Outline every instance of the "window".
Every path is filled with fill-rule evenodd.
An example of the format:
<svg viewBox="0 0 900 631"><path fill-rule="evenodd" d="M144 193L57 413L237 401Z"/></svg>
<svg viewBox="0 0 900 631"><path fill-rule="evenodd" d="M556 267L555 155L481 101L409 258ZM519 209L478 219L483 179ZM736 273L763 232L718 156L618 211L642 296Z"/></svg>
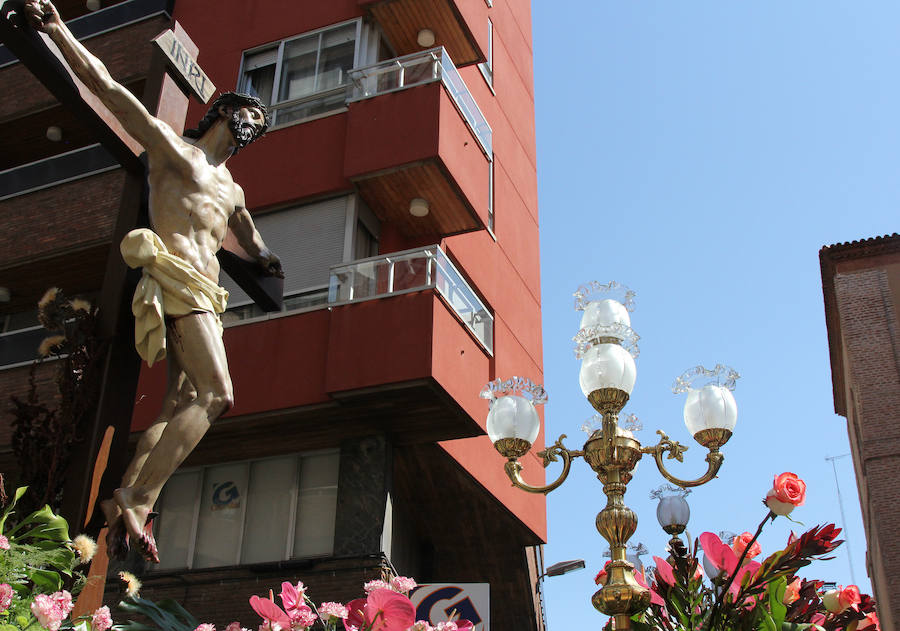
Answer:
<svg viewBox="0 0 900 631"><path fill-rule="evenodd" d="M493 158L488 165L489 171L489 188L488 193L489 197L488 202L488 230L493 234L495 230L495 211L494 207L495 199L495 161Z"/></svg>
<svg viewBox="0 0 900 631"><path fill-rule="evenodd" d="M486 62L478 64L479 69L488 85L493 89L493 25L490 19L488 21L488 46Z"/></svg>
<svg viewBox="0 0 900 631"><path fill-rule="evenodd" d="M284 457L224 464L177 472L166 485L158 505L160 513L156 529L161 552L160 570L215 567L278 561L287 559L331 555L333 547L338 481L339 454L336 450Z"/></svg>
<svg viewBox="0 0 900 631"><path fill-rule="evenodd" d="M370 62L389 52L376 29L358 20L325 28L245 53L243 61L239 90L257 95L270 107L274 125L282 125L344 107L350 80L348 73L351 69Z"/></svg>

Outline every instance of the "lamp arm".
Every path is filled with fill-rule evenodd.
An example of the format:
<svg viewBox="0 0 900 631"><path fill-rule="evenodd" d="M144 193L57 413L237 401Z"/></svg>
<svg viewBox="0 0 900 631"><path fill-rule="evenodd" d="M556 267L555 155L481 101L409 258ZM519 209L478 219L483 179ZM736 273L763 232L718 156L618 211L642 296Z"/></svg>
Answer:
<svg viewBox="0 0 900 631"><path fill-rule="evenodd" d="M569 474L573 458L583 455L582 451L569 451L561 442L567 436L563 433L555 444L537 454L542 458L545 469L551 462L556 462L558 456L562 458L563 464L563 469L558 478L550 484L538 487L527 484L520 476L524 465L513 459L507 461L504 466L505 471L514 486L527 492L546 494L560 486L566 479Z"/></svg>
<svg viewBox="0 0 900 631"><path fill-rule="evenodd" d="M714 479L724 460L724 455L716 449L710 449L706 459L708 466L706 473L695 480L682 480L674 476L668 471L663 463L663 454L668 452L668 459L675 459L683 463L683 453L689 448L671 440L664 432L658 429L657 433L661 436L660 442L652 447L642 448L642 453L652 454L658 469L665 479L681 487L693 487L702 485Z"/></svg>

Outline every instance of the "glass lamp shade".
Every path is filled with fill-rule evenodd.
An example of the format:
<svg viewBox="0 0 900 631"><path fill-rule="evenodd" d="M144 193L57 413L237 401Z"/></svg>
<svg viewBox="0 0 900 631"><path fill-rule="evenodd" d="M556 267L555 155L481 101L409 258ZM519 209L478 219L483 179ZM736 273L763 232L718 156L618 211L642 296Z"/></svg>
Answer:
<svg viewBox="0 0 900 631"><path fill-rule="evenodd" d="M630 328L630 316L625 306L619 301L612 299L604 299L589 302L585 307L580 326L580 329L600 327L609 327L616 324L621 324Z"/></svg>
<svg viewBox="0 0 900 631"><path fill-rule="evenodd" d="M684 407L684 419L688 430L692 436L703 430L712 429L725 429L733 432L737 418L737 405L731 390L725 387L711 384L698 389L689 391Z"/></svg>
<svg viewBox="0 0 900 631"><path fill-rule="evenodd" d="M634 566L634 570L643 573L644 569L644 565L639 556L639 555L633 552L626 552L626 560Z"/></svg>
<svg viewBox="0 0 900 631"><path fill-rule="evenodd" d="M587 350L583 356L579 379L582 390L585 396L596 390L603 388L613 388L624 391L630 395L633 389L636 378L636 368L634 360L630 353L618 344L605 343L596 345Z"/></svg>
<svg viewBox="0 0 900 631"><path fill-rule="evenodd" d="M707 555L704 552L703 561L703 567L706 574L709 578L716 578L722 575L727 575L725 570L720 570L712 561L708 559Z"/></svg>
<svg viewBox="0 0 900 631"><path fill-rule="evenodd" d="M680 495L673 495L660 498L657 508L657 518L661 527L665 528L669 526L677 525L683 527L687 525L690 517L690 508L685 498Z"/></svg>
<svg viewBox="0 0 900 631"><path fill-rule="evenodd" d="M540 429L540 419L532 401L518 395L507 395L500 397L493 401L486 422L489 439L495 443L502 438L517 438L526 440L530 444L534 444Z"/></svg>

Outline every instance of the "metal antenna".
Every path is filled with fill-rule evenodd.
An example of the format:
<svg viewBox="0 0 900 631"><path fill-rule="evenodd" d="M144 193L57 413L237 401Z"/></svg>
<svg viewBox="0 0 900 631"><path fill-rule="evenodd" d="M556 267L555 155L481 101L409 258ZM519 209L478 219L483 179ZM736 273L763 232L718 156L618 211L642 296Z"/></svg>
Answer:
<svg viewBox="0 0 900 631"><path fill-rule="evenodd" d="M853 560L852 561L851 542L849 536L847 536L847 521L845 515L844 508L835 462L836 460L850 455L848 452L837 456L825 457L825 460L830 461L832 465L834 474L840 511L842 523L847 541L846 549L848 557L848 562L850 566L850 576L854 585L858 585L855 576Z"/></svg>

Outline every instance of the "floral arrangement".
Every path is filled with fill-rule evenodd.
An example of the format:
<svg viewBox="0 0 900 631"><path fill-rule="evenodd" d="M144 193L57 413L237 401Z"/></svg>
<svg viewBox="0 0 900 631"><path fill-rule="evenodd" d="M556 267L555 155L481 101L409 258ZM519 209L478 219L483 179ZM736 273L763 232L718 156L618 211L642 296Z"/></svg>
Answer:
<svg viewBox="0 0 900 631"><path fill-rule="evenodd" d="M451 620L432 626L428 621L415 621L415 608L407 594L417 587L416 580L407 577L392 576L388 573L380 579L367 582L364 586L366 597L353 600L344 605L336 602L323 602L317 608L306 594L306 589L302 582L293 585L287 581L283 583L280 595L283 609L277 605L271 590L268 599L252 596L249 604L264 620L258 631L308 631L318 621L325 631L337 631L338 622L342 623L345 631L472 631L472 621L455 619L456 615L451 615ZM227 627L225 631L246 631L235 621ZM214 627L202 628L198 627L195 631L214 631Z"/></svg>
<svg viewBox="0 0 900 631"><path fill-rule="evenodd" d="M38 320L49 334L40 344L29 374L29 388L25 398L11 396L13 424L12 447L19 466L21 484L30 490L21 502L29 513L47 504L57 508L72 447L79 438L83 427L94 410L99 390L100 364L105 346L97 337L97 309L83 299L70 300L57 288L50 288L38 302ZM53 406L41 401L36 380L36 370L47 359L58 359L56 384L59 395L58 405Z"/></svg>
<svg viewBox="0 0 900 631"><path fill-rule="evenodd" d="M714 533L705 532L689 547L673 539L668 559L654 557L656 564L652 571L634 573L636 580L651 591L651 605L646 611L633 617L632 625L635 631L802 631L878 631L880 627L873 599L852 585L822 592L824 581L803 579L796 573L814 559L826 560L834 557L826 556L844 542L836 539L841 530L832 524L817 526L798 536L791 532L785 547L760 562L752 560L763 552L757 540L766 524L781 516L787 516L805 501L806 484L793 473L787 472L777 476L763 501L768 511L754 534L744 532L726 543ZM598 584L606 584L605 571L601 571L595 579ZM614 629L614 622L610 620L604 629ZM702 548L703 560L698 559Z"/></svg>
<svg viewBox="0 0 900 631"><path fill-rule="evenodd" d="M101 607L91 614L71 621L70 616L74 606L73 599L81 590L85 583L85 576L77 567L89 562L96 551L96 543L84 534L69 540L67 521L46 506L30 514L13 526L6 527L17 503L26 492L26 487L19 487L0 518L0 631L37 631L42 628L51 631L76 628L80 631L107 631L113 625L108 607Z"/></svg>

